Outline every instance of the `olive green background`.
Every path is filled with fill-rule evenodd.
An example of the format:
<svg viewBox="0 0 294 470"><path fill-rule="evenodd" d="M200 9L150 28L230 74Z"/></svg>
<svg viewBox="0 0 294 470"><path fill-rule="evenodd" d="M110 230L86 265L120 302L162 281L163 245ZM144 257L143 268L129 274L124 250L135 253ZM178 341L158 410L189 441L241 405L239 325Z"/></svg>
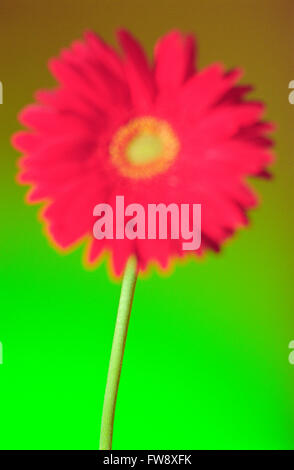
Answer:
<svg viewBox="0 0 294 470"><path fill-rule="evenodd" d="M220 255L209 255L203 260L180 264L166 277L153 270L145 279L139 279L135 296L118 398L113 445L115 449L294 449L294 367L288 363L288 343L294 338L293 247L294 225L293 221L294 181L293 148L294 108L288 101L288 82L294 78L293 23L294 3L286 0L179 0L53 0L49 2L26 0L0 0L0 78L4 87L4 104L0 106L1 197L0 266L0 340L3 344L4 362L0 367L0 448L5 449L97 449L103 397L120 285L109 278L105 262L95 271L86 271L81 264L81 248L66 256L59 255L49 244L36 217L38 208L24 204L25 188L15 184L17 152L11 147L9 136L19 128L16 117L18 110L31 101L34 90L55 85L46 67L47 60L89 28L94 30L114 45L116 28L124 26L136 34L150 55L157 38L174 27L197 34L199 49L198 63L202 67L214 61L223 61L228 68L239 65L245 68L245 82L255 84L257 96L268 104L267 118L277 122L276 142L277 162L273 169L276 178L270 182L258 182L255 187L261 195L262 206L251 215L252 226L227 243Z"/></svg>

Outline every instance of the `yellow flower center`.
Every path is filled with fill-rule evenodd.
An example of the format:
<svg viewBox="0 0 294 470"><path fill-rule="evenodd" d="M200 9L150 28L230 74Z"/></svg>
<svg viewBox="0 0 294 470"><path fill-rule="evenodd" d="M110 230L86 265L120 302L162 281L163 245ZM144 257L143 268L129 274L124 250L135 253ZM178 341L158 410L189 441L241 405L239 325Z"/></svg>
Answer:
<svg viewBox="0 0 294 470"><path fill-rule="evenodd" d="M144 117L134 119L119 129L114 136L110 145L110 154L112 163L116 166L122 175L137 179L147 178L167 170L176 158L180 147L179 141L172 128L166 121L157 119L152 117Z"/></svg>

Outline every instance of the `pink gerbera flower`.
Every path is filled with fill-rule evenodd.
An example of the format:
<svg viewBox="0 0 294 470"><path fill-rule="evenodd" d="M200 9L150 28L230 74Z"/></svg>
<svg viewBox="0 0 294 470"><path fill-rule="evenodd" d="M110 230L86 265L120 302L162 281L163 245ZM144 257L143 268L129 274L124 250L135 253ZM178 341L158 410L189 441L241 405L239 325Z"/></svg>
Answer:
<svg viewBox="0 0 294 470"><path fill-rule="evenodd" d="M246 183L246 176L267 176L266 168L272 159L269 149L272 143L266 135L273 127L261 121L264 107L261 103L243 99L250 88L235 85L241 74L240 69L226 72L219 63L200 71L195 70L195 44L192 36L184 36L175 31L162 38L156 45L154 63L150 65L139 43L127 31L120 31L118 35L123 51L122 57L104 43L93 33L86 34L84 41L75 42L69 50L64 50L59 58L50 61L50 69L59 82L58 88L52 91L41 91L36 94L37 104L27 107L21 114L20 119L29 129L14 136L14 145L23 152L19 182L34 185L28 196L28 202L46 202L42 215L49 235L61 249L67 249L79 241L87 239L87 260L94 264L104 250L111 251L114 270L118 276L125 269L110 361L101 424L100 449L111 450L114 415L125 342L138 270L144 270L152 259L165 269L173 256L183 256L183 240L171 236L167 239L116 238L99 240L93 237L93 208L103 202L114 208L117 195L123 196L125 205L137 203L148 213L148 204L202 205L201 244L198 254L208 249L218 250L225 239L247 222L246 211L257 203Z"/></svg>
<svg viewBox="0 0 294 470"><path fill-rule="evenodd" d="M67 249L77 242L87 239L87 260L93 264L105 249L111 252L115 274L121 274L130 255L135 254L138 260L139 269L143 270L152 259L166 269L172 256L183 256L181 240L97 240L93 238L93 209L97 203L104 202L113 205L116 195L123 195L127 204L135 202L145 207L151 203L198 203L202 205L202 244L198 254L209 248L218 250L223 241L239 227L247 223L246 210L256 205L256 199L245 183L246 176L262 176L266 174L265 169L272 159L269 149L271 142L265 135L272 127L261 121L264 107L259 101L245 101L244 97L251 87L235 85L242 75L239 69L225 72L221 64L214 64L200 71L195 69L195 43L193 37L174 31L161 38L155 48L153 64L149 63L139 43L125 30L117 34L124 53L119 54L93 33L86 33L84 41L76 41L56 59L50 60L50 69L60 84L54 91L37 91L35 104L23 110L19 120L30 129L14 136L14 145L25 154L21 162L20 182L34 185L27 198L30 203L46 201L43 216L49 234L60 248Z"/></svg>

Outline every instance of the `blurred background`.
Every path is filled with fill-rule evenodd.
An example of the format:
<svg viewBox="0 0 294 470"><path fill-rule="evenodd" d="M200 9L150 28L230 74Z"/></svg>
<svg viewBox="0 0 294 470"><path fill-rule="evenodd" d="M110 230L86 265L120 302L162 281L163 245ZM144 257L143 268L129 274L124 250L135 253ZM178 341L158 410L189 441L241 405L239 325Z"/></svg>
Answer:
<svg viewBox="0 0 294 470"><path fill-rule="evenodd" d="M38 206L26 206L23 199L28 188L15 185L17 152L10 145L11 135L20 128L16 117L19 110L31 101L35 89L55 86L46 66L48 60L88 29L93 29L111 44L115 44L115 30L122 26L131 30L140 40L150 56L156 39L172 28L195 33L198 39L198 66L202 67L219 60L229 68L240 64L245 70L244 82L255 84L253 96L264 100L268 106L267 118L279 124L275 135L277 160L273 168L274 181L253 183L261 196L261 207L251 214L252 227L239 233L224 248L220 255L209 254L204 260L177 265L171 275L163 277L155 271L138 281L125 355L117 406L113 444L113 449L294 449L294 366L289 363L289 342L294 339L293 244L294 163L293 152L294 107L288 103L288 84L294 77L293 33L294 2L290 0L134 0L52 0L48 2L33 0L0 0L0 77L4 90L4 102L0 107L0 193L1 226L0 237L0 340L3 345L3 363L0 367L0 449L96 449L99 436L101 412L120 285L109 278L105 261L94 271L86 271L81 264L82 247L65 257L54 251L43 234L37 216Z"/></svg>

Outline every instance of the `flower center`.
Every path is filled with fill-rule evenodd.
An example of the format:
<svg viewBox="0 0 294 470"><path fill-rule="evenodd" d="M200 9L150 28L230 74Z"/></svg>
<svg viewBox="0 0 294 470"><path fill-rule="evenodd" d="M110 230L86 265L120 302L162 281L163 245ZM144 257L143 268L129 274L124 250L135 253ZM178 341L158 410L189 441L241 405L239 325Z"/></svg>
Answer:
<svg viewBox="0 0 294 470"><path fill-rule="evenodd" d="M127 157L132 164L138 165L145 164L149 162L153 161L160 157L162 150L162 144L161 140L158 136L150 134L151 135L145 134L147 135L142 134L135 137L133 139L129 144L127 151Z"/></svg>
<svg viewBox="0 0 294 470"><path fill-rule="evenodd" d="M170 125L165 121L150 117L135 118L119 129L114 136L110 145L110 153L112 162L124 176L138 179L147 178L167 170L176 158L180 147L178 139Z"/></svg>

